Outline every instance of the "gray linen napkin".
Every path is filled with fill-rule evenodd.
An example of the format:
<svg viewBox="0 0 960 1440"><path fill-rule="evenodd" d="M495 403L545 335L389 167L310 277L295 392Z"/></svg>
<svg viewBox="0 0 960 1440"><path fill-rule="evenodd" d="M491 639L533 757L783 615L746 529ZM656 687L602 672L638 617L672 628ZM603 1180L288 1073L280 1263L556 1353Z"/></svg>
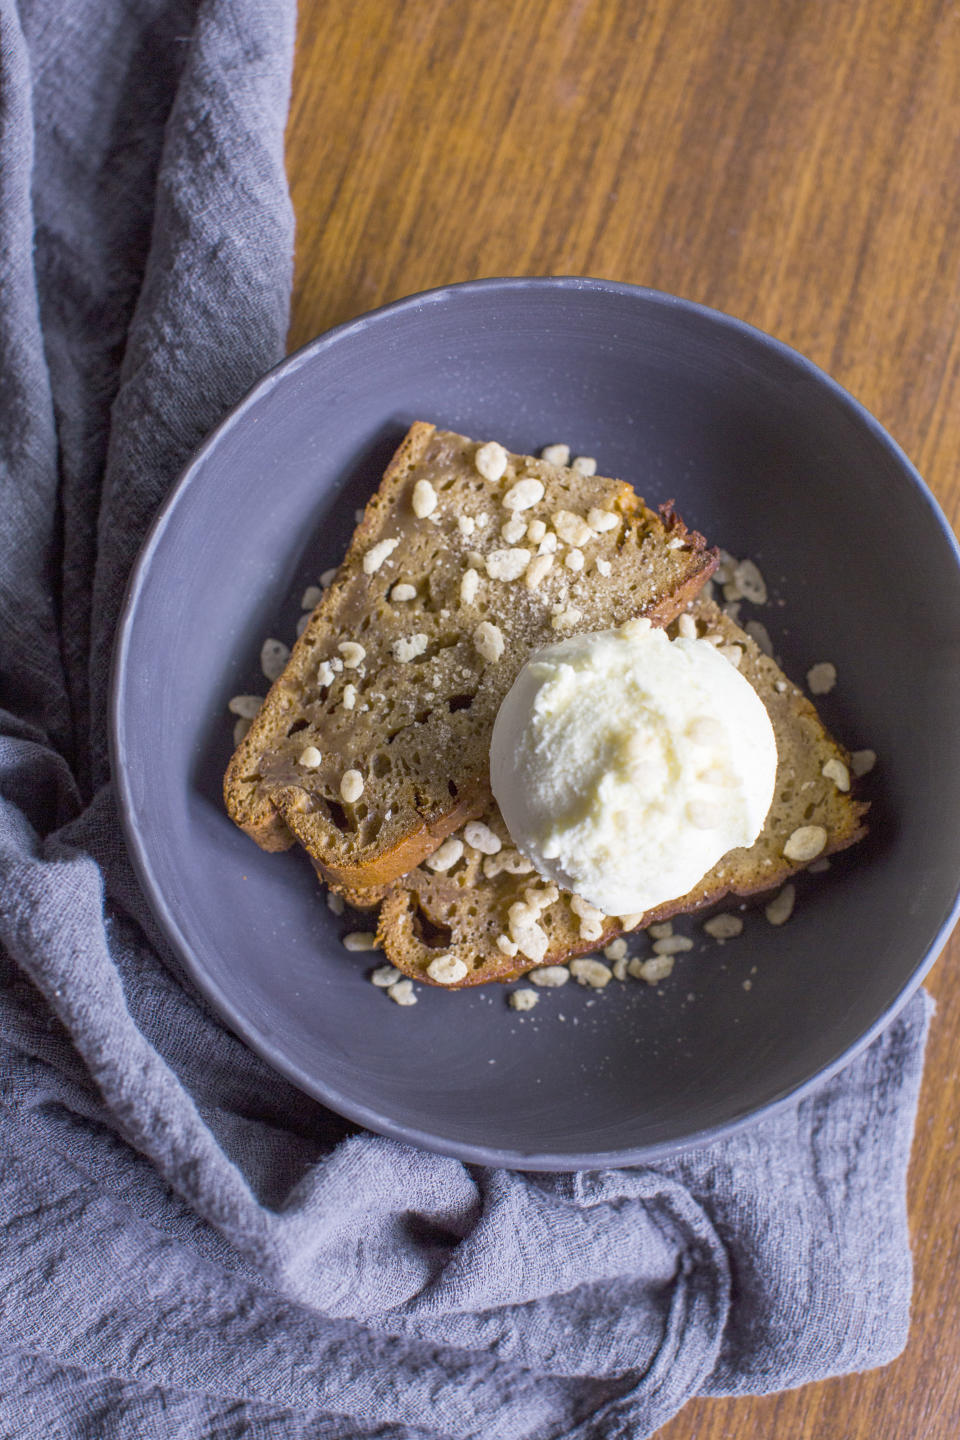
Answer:
<svg viewBox="0 0 960 1440"><path fill-rule="evenodd" d="M145 907L124 853L110 791L104 732L106 670L125 579L146 527L187 453L284 348L293 234L282 152L294 23L293 0L23 0L0 0L0 477L0 965L0 1094L0 1434L19 1437L236 1437L525 1440L648 1436L692 1395L762 1392L889 1361L906 1342L910 1288L905 1176L929 1013L919 995L871 1049L812 1097L721 1143L649 1167L565 1177L484 1171L359 1132L305 1098L243 1048L180 979Z"/></svg>

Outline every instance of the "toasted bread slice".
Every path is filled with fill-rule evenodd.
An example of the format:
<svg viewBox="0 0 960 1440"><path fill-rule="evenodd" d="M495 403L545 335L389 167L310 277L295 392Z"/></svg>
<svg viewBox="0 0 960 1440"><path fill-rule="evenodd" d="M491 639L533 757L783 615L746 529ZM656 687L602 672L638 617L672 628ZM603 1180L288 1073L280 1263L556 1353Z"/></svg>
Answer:
<svg viewBox="0 0 960 1440"><path fill-rule="evenodd" d="M438 874L425 863L388 889L346 891L350 903L363 908L382 902L377 934L386 959L415 980L433 984L426 968L439 955L448 955L465 963L468 972L456 988L515 979L535 965L557 964L593 951L625 931L622 917L599 917L592 929L571 907L572 898L566 891L538 918L550 941L547 953L538 961L503 953L497 939L508 934L508 912L530 886L543 890L541 879L513 847L497 807L492 803L482 819L502 842L502 850L489 856L466 844L460 861ZM804 866L785 857L784 848L790 835L802 826L821 825L828 835L821 855L850 847L867 832L862 820L869 806L841 791L822 770L831 759L848 766L849 756L825 729L813 705L743 631L711 601L699 600L690 607L701 635L722 636L722 643L742 647L741 671L762 697L775 730L779 759L775 796L762 833L752 847L729 852L687 895L667 902L641 917L630 917L630 930L713 905L727 895L749 896L778 887Z"/></svg>
<svg viewBox="0 0 960 1440"><path fill-rule="evenodd" d="M223 789L230 817L265 849L281 849L299 839L327 879L349 886L386 884L411 870L466 820L482 815L490 801L488 762L490 735L499 704L528 655L553 639L579 631L610 627L641 613L664 625L676 616L714 571L717 556L668 507L655 513L624 483L504 451L419 422L408 431L354 535L346 556L228 769Z"/></svg>

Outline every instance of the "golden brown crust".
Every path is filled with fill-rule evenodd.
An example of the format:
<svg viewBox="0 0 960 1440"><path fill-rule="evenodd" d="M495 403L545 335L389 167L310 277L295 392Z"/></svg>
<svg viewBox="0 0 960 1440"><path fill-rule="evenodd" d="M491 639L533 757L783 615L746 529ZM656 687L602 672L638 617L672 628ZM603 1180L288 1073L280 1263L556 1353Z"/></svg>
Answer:
<svg viewBox="0 0 960 1440"><path fill-rule="evenodd" d="M411 870L432 853L450 835L468 821L482 815L490 801L489 785L479 782L462 795L454 809L429 821L424 821L418 828L402 838L388 853L370 858L363 866L334 865L314 859L315 869L322 878L342 891L358 894L360 887L377 891Z"/></svg>

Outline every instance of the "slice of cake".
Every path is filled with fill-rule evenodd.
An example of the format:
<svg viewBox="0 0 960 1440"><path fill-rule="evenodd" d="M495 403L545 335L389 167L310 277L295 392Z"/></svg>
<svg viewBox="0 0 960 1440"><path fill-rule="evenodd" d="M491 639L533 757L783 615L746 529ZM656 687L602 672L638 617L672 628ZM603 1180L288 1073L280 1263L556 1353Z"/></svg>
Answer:
<svg viewBox="0 0 960 1440"><path fill-rule="evenodd" d="M418 421L407 433L354 534L345 559L228 768L223 789L230 817L265 849L282 849L299 839L327 879L348 886L385 885L412 870L467 820L483 815L491 801L488 777L489 736L501 701L529 654L568 634L617 626L638 614L668 624L696 594L716 566L717 556L667 507L654 512L627 484L470 440Z"/></svg>
<svg viewBox="0 0 960 1440"><path fill-rule="evenodd" d="M825 729L813 705L745 633L711 601L695 601L684 629L689 635L691 619L698 633L739 651L739 668L759 693L770 716L777 741L778 765L775 795L762 832L752 848L730 851L689 893L641 916L611 917L543 881L512 844L497 807L491 802L481 821L466 825L407 876L386 890L348 891L345 897L360 907L381 903L377 937L387 960L415 980L457 987L514 979L536 965L558 964L602 946L623 932L715 904L729 893L745 897L777 887L817 857L846 848L866 834L863 819L868 806L850 795L849 756ZM523 927L511 924L511 908L518 905L533 909L548 944L541 954L521 953L511 932L521 936Z"/></svg>

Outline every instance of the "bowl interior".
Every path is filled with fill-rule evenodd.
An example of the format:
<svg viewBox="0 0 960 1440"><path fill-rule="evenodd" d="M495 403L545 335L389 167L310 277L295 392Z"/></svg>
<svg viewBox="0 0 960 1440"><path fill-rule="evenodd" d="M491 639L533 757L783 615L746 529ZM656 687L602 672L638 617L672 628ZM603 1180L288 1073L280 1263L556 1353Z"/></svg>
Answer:
<svg viewBox="0 0 960 1440"><path fill-rule="evenodd" d="M796 354L725 317L658 295L596 281L485 282L411 299L323 337L267 378L201 450L155 528L132 585L118 650L114 703L114 755L129 837L152 904L190 972L236 1030L279 1069L330 1106L377 1129L465 1157L526 1167L598 1165L640 1157L729 1125L792 1093L860 1043L916 981L952 914L960 871L960 768L955 761L960 705L960 579L955 546L937 510L885 433L846 395ZM522 1017L508 1009L500 987L452 994L421 987L417 1007L398 1008L367 982L370 956L347 954L338 938L351 924L331 916L302 854L265 855L229 823L220 800L220 781L232 747L229 696L264 689L257 656L267 634L291 641L303 588L341 557L355 519L403 431L415 417L527 452L561 439L656 502L674 498L683 517L718 544L761 565L773 598L753 614L767 625L786 671L799 681L814 661L833 661L840 683L819 705L826 721L851 748L873 746L881 759L866 788L874 803L869 841L802 886L794 919L778 930L751 913L742 936L720 948L691 925L696 945L655 990L634 981L597 993L567 985Z"/></svg>

